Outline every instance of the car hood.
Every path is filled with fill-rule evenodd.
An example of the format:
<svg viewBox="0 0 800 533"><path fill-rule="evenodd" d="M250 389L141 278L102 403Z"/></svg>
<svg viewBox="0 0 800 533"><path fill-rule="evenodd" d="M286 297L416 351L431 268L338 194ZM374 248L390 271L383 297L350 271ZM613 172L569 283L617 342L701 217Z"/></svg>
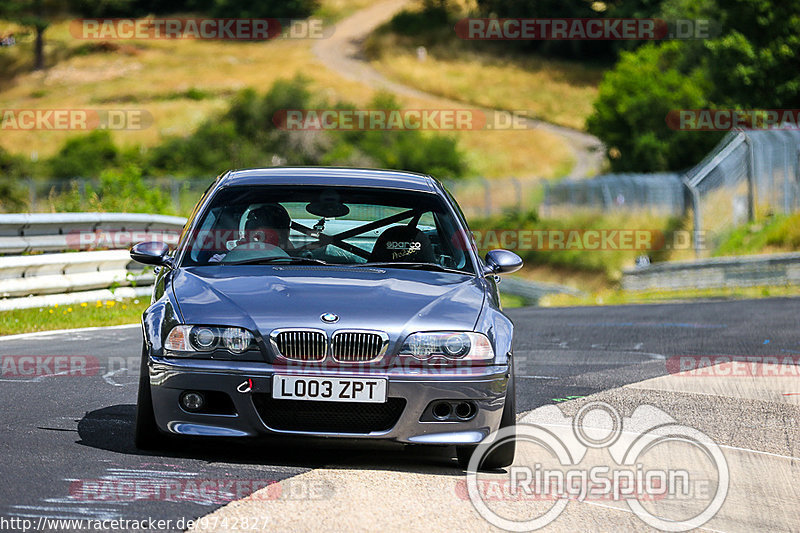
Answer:
<svg viewBox="0 0 800 533"><path fill-rule="evenodd" d="M241 326L267 335L275 328L312 327L331 332L338 329L374 329L386 332L394 340L415 331L456 330L473 330L485 300L485 288L482 280L474 276L451 273L402 269L298 266L240 265L231 266L189 267L177 270L173 280L173 290L185 323ZM326 313L334 313L340 317L336 324L327 324L319 318Z"/></svg>

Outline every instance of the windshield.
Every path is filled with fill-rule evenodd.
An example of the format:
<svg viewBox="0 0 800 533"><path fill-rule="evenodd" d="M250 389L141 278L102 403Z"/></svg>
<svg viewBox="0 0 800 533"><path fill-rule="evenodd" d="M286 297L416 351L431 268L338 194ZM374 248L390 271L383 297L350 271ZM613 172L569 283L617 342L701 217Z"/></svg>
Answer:
<svg viewBox="0 0 800 533"><path fill-rule="evenodd" d="M235 265L261 263L283 264L296 262L309 264L360 265L375 263L390 266L455 270L471 273L475 271L462 237L464 231L453 216L446 203L437 194L369 188L335 188L303 185L299 186L237 186L224 188L217 192L187 242L188 251L183 258L183 266Z"/></svg>

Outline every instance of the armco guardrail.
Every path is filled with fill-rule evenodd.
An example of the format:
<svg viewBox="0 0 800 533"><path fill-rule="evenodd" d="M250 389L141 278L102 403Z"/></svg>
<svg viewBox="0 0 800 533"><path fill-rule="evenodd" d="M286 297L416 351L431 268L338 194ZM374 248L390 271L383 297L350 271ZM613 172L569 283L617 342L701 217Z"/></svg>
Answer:
<svg viewBox="0 0 800 533"><path fill-rule="evenodd" d="M786 254L723 257L689 262L671 262L652 264L648 266L623 271L622 286L624 290L664 290L695 289L800 284L800 252Z"/></svg>
<svg viewBox="0 0 800 533"><path fill-rule="evenodd" d="M0 260L0 297L5 298L44 294L52 294L106 288L116 285L127 285L133 282L140 284L152 283L153 276L128 270L127 266L131 261L128 251L124 250L102 251L5 257Z"/></svg>
<svg viewBox="0 0 800 533"><path fill-rule="evenodd" d="M536 305L542 297L548 294L564 294L579 295L583 294L581 291L560 285L547 283L534 282L512 277L501 277L501 281L498 287L501 292L514 295L519 296L526 300L529 305Z"/></svg>
<svg viewBox="0 0 800 533"><path fill-rule="evenodd" d="M47 252L85 249L98 247L107 248L122 248L131 245L126 239L136 242L147 239L148 234L176 233L185 225L186 219L172 216L124 213L59 213L55 214L0 214L0 254L17 254L29 252Z"/></svg>
<svg viewBox="0 0 800 533"><path fill-rule="evenodd" d="M0 255L0 276L0 310L23 308L145 294L153 280L152 272L142 270L131 262L127 249L133 243L152 239L174 243L186 220L180 217L142 214L112 213L65 213L61 214L16 214L0 215ZM106 248L101 251L79 251L68 253L46 253L73 250L92 250L96 248Z"/></svg>
<svg viewBox="0 0 800 533"><path fill-rule="evenodd" d="M186 222L185 218L157 215L114 213L63 213L59 214L14 214L0 215L0 310L35 307L118 297L140 296L146 294L153 279L152 272L143 272L131 262L127 249L133 243L154 239L176 242L178 233ZM509 278L502 281L500 291L521 296L533 304L546 294L559 293L581 293L567 287ZM90 250L95 248L111 248L103 251L78 251L67 253L45 253L72 250Z"/></svg>

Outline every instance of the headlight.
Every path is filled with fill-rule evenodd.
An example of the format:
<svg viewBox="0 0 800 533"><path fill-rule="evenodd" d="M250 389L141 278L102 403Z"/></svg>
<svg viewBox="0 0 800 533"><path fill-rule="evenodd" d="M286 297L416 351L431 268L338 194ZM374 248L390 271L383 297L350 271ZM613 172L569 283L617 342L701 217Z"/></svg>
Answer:
<svg viewBox="0 0 800 533"><path fill-rule="evenodd" d="M465 332L426 332L412 334L406 339L399 355L409 357L432 364L445 364L453 361L490 362L494 359L494 351L487 337L481 333Z"/></svg>
<svg viewBox="0 0 800 533"><path fill-rule="evenodd" d="M224 349L234 354L240 354L251 348L254 343L254 336L246 329L235 327L223 327L201 326L180 325L174 327L170 332L165 343L165 350L182 355L189 355L196 352L210 352L216 349Z"/></svg>

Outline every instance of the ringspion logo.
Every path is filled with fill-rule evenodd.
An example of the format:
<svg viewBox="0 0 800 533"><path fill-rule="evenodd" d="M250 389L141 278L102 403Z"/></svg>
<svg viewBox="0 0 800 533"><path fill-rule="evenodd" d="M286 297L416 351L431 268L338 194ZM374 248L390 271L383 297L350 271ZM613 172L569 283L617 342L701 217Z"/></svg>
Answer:
<svg viewBox="0 0 800 533"><path fill-rule="evenodd" d="M720 447L709 437L697 429L679 423L664 411L649 405L639 405L628 418L608 403L596 401L583 405L573 417L565 416L558 407L550 405L534 410L513 427L502 428L485 439L472 454L466 473L466 494L476 510L487 522L500 529L518 532L540 529L554 522L572 501L613 502L624 505L645 524L658 530L676 532L699 528L715 516L724 503L729 489L730 475L726 459ZM492 450L510 442L516 443L516 460L503 474L479 472L478 466ZM463 485L456 484L456 492L459 497L464 493ZM539 501L547 505L529 505L533 501Z"/></svg>

